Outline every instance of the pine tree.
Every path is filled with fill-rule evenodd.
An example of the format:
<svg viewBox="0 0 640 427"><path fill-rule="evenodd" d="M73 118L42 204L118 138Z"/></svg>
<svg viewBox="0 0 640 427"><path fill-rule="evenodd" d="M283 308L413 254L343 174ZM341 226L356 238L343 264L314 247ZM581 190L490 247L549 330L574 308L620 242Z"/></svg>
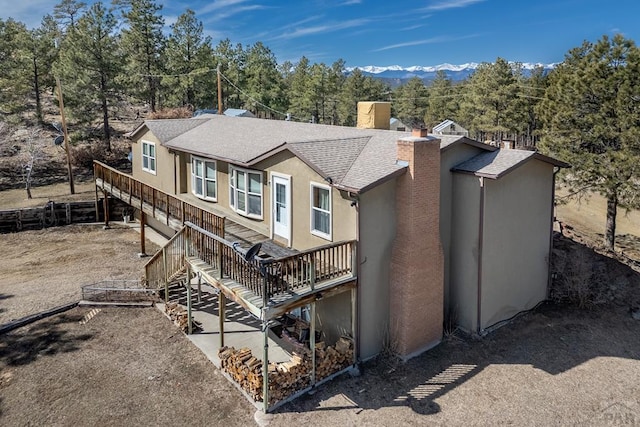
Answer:
<svg viewBox="0 0 640 427"><path fill-rule="evenodd" d="M427 110L429 92L421 79L417 77L413 77L406 83L396 88L393 95L393 103L394 115L401 121L410 128L419 128L425 125L424 121Z"/></svg>
<svg viewBox="0 0 640 427"><path fill-rule="evenodd" d="M162 6L157 4L152 0L114 0L113 4L120 9L123 18L126 25L122 32L122 48L126 56L126 71L125 75L126 85L130 94L148 104L152 112L156 110L160 80L159 76L162 72L162 55L166 40L162 32L164 25L164 20L160 13Z"/></svg>
<svg viewBox="0 0 640 427"><path fill-rule="evenodd" d="M53 16L59 24L65 31L70 28L74 27L78 18L86 8L87 3L75 0L61 0L58 4L54 6L53 12Z"/></svg>
<svg viewBox="0 0 640 427"><path fill-rule="evenodd" d="M84 122L90 122L97 118L98 113L102 115L103 137L106 148L110 151L111 133L109 123L109 112L111 104L115 102L121 93L121 89L117 84L116 78L120 75L123 60L115 32L117 21L114 16L100 1L91 6L85 14L79 19L74 27L70 28L62 44L60 52L59 66L65 99L65 105L68 105L75 118Z"/></svg>
<svg viewBox="0 0 640 427"><path fill-rule="evenodd" d="M631 208L639 206L640 182L640 51L632 41L618 35L611 39L605 36L593 44L588 42L568 52L564 60L549 76L549 86L537 111L543 123L541 150L571 163L573 167L563 174L563 179L574 192L597 191L607 198L607 211L604 243L609 250L614 250L617 211L619 207Z"/></svg>
<svg viewBox="0 0 640 427"><path fill-rule="evenodd" d="M0 20L0 111L5 114L14 114L23 111L28 104L28 98L31 90L30 61L28 48L29 34L24 24L10 18L6 21Z"/></svg>
<svg viewBox="0 0 640 427"><path fill-rule="evenodd" d="M220 65L221 72L229 81L223 79L222 84L223 105L222 110L226 108L241 108L244 104L244 99L239 90L245 83L245 70L247 59L247 54L241 44L233 45L229 39L222 39L214 49L214 60L216 65Z"/></svg>
<svg viewBox="0 0 640 427"><path fill-rule="evenodd" d="M458 101L459 97L459 92L443 70L438 70L434 79L428 89L428 94L427 111L424 118L425 123L428 129L432 129L436 125L447 119L458 120L459 105Z"/></svg>
<svg viewBox="0 0 640 427"><path fill-rule="evenodd" d="M517 134L523 118L517 77L519 71L502 58L498 58L495 63L482 63L470 77L465 87L465 91L461 106L463 122L468 123L471 133L480 139L490 138L499 142L505 136Z"/></svg>
<svg viewBox="0 0 640 427"><path fill-rule="evenodd" d="M315 102L314 96L311 89L311 66L307 58L303 56L294 67L290 79L290 86L289 90L290 96L290 105L289 109L294 119L298 121L312 121L314 116Z"/></svg>
<svg viewBox="0 0 640 427"><path fill-rule="evenodd" d="M245 86L247 95L252 99L245 99L245 108L250 109L256 113L260 110L271 113L271 109L278 111L284 111L287 107L286 98L284 94L284 84L282 75L278 72L277 63L275 56L271 50L258 41L257 43L247 49L247 59L245 73Z"/></svg>
<svg viewBox="0 0 640 427"><path fill-rule="evenodd" d="M195 108L210 108L216 103L215 82L215 71L214 56L210 37L205 37L202 22L197 20L195 14L192 10L188 10L177 18L176 23L171 26L172 31L168 41L167 52L168 74L172 74L173 76L163 78L163 86L168 92L168 103L173 106L189 106Z"/></svg>
<svg viewBox="0 0 640 427"><path fill-rule="evenodd" d="M55 83L53 73L53 65L58 56L58 49L57 44L60 36L58 27L55 21L51 15L46 15L43 19L40 27L30 31L28 39L26 41L26 53L29 57L32 91L35 97L36 105L36 116L39 123L42 124L44 120L42 106L41 94L45 89L54 87Z"/></svg>

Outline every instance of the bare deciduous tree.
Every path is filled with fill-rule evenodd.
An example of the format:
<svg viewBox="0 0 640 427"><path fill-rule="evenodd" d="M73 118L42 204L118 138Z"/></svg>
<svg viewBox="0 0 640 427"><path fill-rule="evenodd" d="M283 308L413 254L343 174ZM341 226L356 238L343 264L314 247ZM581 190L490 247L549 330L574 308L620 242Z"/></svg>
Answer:
<svg viewBox="0 0 640 427"><path fill-rule="evenodd" d="M44 159L44 150L46 143L46 141L41 128L36 127L25 131L21 144L23 147L20 151L19 158L19 162L21 169L23 182L24 184L28 199L32 199L31 188L33 177L34 169L37 163Z"/></svg>

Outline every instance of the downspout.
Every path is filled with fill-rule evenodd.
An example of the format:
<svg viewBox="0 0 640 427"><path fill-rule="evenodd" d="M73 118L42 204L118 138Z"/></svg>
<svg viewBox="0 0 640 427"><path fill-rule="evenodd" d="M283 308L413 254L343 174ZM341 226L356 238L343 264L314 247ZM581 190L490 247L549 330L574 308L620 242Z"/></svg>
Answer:
<svg viewBox="0 0 640 427"><path fill-rule="evenodd" d="M551 224L549 244L548 261L548 280L546 294L546 298L549 298L552 281L552 272L553 240L553 230L555 219L555 190L556 176L560 169L559 167L554 167L553 175L552 179L551 204Z"/></svg>
<svg viewBox="0 0 640 427"><path fill-rule="evenodd" d="M177 187L177 166L176 153L174 150L173 155L173 160L174 172L173 176L174 180L174 195L176 195L178 194Z"/></svg>
<svg viewBox="0 0 640 427"><path fill-rule="evenodd" d="M361 275L360 267L362 264L361 256L360 229L360 202L358 198L355 199L356 219L356 258L357 262L356 290L356 311L353 315L356 323L355 328L356 332L355 343L355 360L359 362L361 359L361 344L360 321L359 317L361 312L361 299L359 285L360 287L360 273Z"/></svg>
<svg viewBox="0 0 640 427"><path fill-rule="evenodd" d="M478 242L478 249L477 294L477 334L481 335L482 330L481 325L482 289L482 274L483 242L484 227L485 187L484 176L479 178L480 186L480 202L479 219Z"/></svg>

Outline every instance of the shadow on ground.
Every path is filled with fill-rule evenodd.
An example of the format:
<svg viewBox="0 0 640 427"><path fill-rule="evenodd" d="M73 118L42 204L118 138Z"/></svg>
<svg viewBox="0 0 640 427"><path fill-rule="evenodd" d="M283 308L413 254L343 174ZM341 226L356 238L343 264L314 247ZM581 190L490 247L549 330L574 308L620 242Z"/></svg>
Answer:
<svg viewBox="0 0 640 427"><path fill-rule="evenodd" d="M640 298L640 274L615 260L599 254L577 242L559 236L555 246L570 258L578 252L587 252L593 277L610 277L596 286L608 287L597 294L608 295L606 301L580 309L571 304L548 302L479 340L454 334L436 348L403 364L391 360L379 359L363 364L361 376L350 378L346 375L322 386L314 395L306 395L279 408L276 413L350 409L354 410L399 406L410 407L414 412L425 415L438 413L441 409L435 400L464 383L491 365L502 364L531 365L552 375L558 375L594 358L603 357L615 357L640 360L640 321L634 320L630 314L630 309Z"/></svg>
<svg viewBox="0 0 640 427"><path fill-rule="evenodd" d="M8 294L4 294L0 293L0 301L8 299L14 297L14 295ZM0 307L0 313L6 312L6 310L4 307Z"/></svg>
<svg viewBox="0 0 640 427"><path fill-rule="evenodd" d="M61 314L12 331L0 336L0 363L10 366L25 365L35 361L38 357L54 355L58 353L66 353L80 350L79 344L92 338L93 334L71 332L74 328L69 328L66 324L73 323L77 324L82 318L81 316L65 314Z"/></svg>

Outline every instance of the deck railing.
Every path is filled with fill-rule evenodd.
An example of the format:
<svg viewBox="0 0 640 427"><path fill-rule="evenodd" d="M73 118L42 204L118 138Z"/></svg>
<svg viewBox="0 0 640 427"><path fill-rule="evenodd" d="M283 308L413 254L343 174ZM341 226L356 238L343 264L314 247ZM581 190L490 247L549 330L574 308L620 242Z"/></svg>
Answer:
<svg viewBox="0 0 640 427"><path fill-rule="evenodd" d="M356 276L355 241L344 241L318 247L280 258L257 258L248 262L232 243L224 239L224 218L207 211L137 180L130 175L119 171L100 162L94 160L94 175L96 182L101 181L102 188L130 205L149 212L154 216L161 214L170 226L170 219L176 219L172 225L177 228L175 224L184 225L162 250L155 254L147 263L145 267L147 286L157 288L167 284L173 276L185 267L185 256L195 256L217 270L220 279L227 278L241 284L260 297L268 299L279 294L307 287L312 289L323 282L331 280Z"/></svg>
<svg viewBox="0 0 640 427"><path fill-rule="evenodd" d="M182 200L163 191L141 182L129 175L100 162L94 160L94 179L101 180L103 188L130 205L142 209L146 207L151 210L151 214L154 218L159 214L163 215L166 225L171 225L170 221L174 218L180 227L186 221L191 222L218 236L224 236L224 218Z"/></svg>
<svg viewBox="0 0 640 427"><path fill-rule="evenodd" d="M339 242L315 248L285 257L277 258L263 258L257 257L249 261L245 260L244 254L234 247L233 243L211 233L193 223L186 222L187 256L196 257L217 269L219 278L227 278L241 284L260 297L269 299L279 294L307 287L312 289L326 281L345 277L355 277L355 241Z"/></svg>
<svg viewBox="0 0 640 427"><path fill-rule="evenodd" d="M187 227L183 227L180 231L173 236L162 248L162 249L154 254L145 265L145 270L146 288L159 289L167 286L170 281L178 274L183 271L186 265L185 256L185 240Z"/></svg>

